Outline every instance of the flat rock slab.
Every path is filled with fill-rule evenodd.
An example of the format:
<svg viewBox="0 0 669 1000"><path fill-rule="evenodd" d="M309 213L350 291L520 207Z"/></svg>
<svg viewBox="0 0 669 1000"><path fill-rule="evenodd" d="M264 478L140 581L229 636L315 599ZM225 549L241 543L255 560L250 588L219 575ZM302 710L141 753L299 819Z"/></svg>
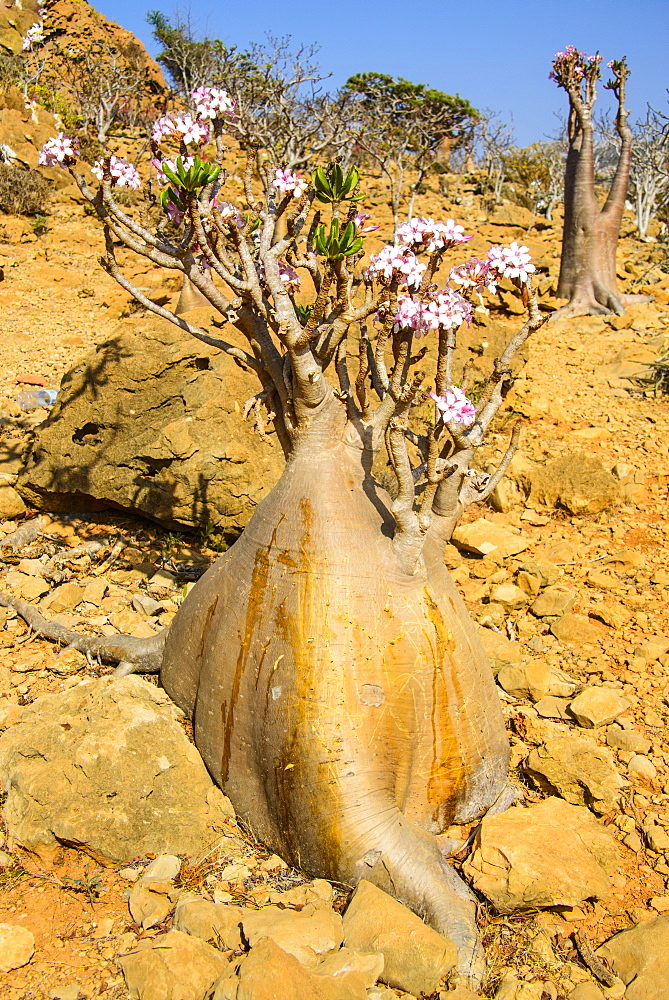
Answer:
<svg viewBox="0 0 669 1000"><path fill-rule="evenodd" d="M523 770L534 786L545 792L560 796L573 805L589 806L596 813L602 815L615 808L619 801L624 783L616 769L610 751L578 737L565 736L547 740L544 744L531 752L523 765Z"/></svg>
<svg viewBox="0 0 669 1000"><path fill-rule="evenodd" d="M501 814L485 817L477 833L473 853L464 865L465 874L499 912L507 913L521 910L560 905L574 906L589 898L603 898L611 893L611 880L617 870L618 860L616 844L611 834L587 809L571 805L558 798L552 797L526 808L514 807Z"/></svg>
<svg viewBox="0 0 669 1000"><path fill-rule="evenodd" d="M629 702L612 689L603 687L590 686L586 688L570 703L569 710L579 725L584 728L597 728L608 725L613 722L630 707Z"/></svg>
<svg viewBox="0 0 669 1000"><path fill-rule="evenodd" d="M35 939L31 931L20 925L5 923L0 923L0 972L8 972L26 965L33 956L35 949Z"/></svg>
<svg viewBox="0 0 669 1000"><path fill-rule="evenodd" d="M134 675L120 679L109 677L86 681L62 693L45 695L23 709L19 721L0 737L0 781L8 793L3 813L10 841L48 858L60 842L80 848L102 863L126 862L149 853L198 856L216 846L234 813L229 801L213 783L199 755L178 721L182 714L162 690Z"/></svg>
<svg viewBox="0 0 669 1000"><path fill-rule="evenodd" d="M607 471L599 460L589 455L581 453L570 453L554 460L532 474L530 482L531 487L528 504L563 508L575 515L597 513L612 505L620 497L620 487L618 481Z"/></svg>
<svg viewBox="0 0 669 1000"><path fill-rule="evenodd" d="M597 956L606 959L610 964L614 972L627 986L624 1000L669 1000L669 914L657 917L616 934L597 950Z"/></svg>
<svg viewBox="0 0 669 1000"><path fill-rule="evenodd" d="M357 951L382 953L384 957L383 981L392 987L404 990L417 996L422 992L429 994L435 991L442 979L450 973L457 961L457 949L454 943L423 923L421 919L398 901L367 881L360 880L344 916L344 944Z"/></svg>

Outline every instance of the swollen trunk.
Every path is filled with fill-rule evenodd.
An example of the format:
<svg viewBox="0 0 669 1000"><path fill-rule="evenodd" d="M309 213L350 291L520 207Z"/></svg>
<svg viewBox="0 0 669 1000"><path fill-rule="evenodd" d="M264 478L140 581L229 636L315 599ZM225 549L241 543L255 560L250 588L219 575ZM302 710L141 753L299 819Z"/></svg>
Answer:
<svg viewBox="0 0 669 1000"><path fill-rule="evenodd" d="M472 899L443 860L433 836L453 823L478 817L497 799L507 780L508 744L491 671L469 616L443 564L442 552L434 544L413 576L400 571L393 554L389 498L370 478L371 454L342 442L342 430L325 442L316 433L304 435L277 486L259 506L240 540L214 565L186 600L172 626L161 676L168 693L194 718L195 740L212 775L230 797L239 815L268 847L307 872L353 885L363 876L398 896L440 929L455 936L464 952L476 948Z"/></svg>

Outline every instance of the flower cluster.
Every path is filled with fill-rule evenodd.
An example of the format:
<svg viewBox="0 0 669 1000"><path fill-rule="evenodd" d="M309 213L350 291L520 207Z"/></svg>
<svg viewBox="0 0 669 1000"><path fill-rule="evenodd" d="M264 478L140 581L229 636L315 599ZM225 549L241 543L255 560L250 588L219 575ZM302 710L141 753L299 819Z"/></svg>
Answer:
<svg viewBox="0 0 669 1000"><path fill-rule="evenodd" d="M233 117L235 102L230 97L226 91L222 89L208 86L201 86L190 95L200 118L213 120L226 114Z"/></svg>
<svg viewBox="0 0 669 1000"><path fill-rule="evenodd" d="M579 81L583 78L590 67L597 65L601 62L601 58L598 54L592 55L579 51L574 45L568 45L564 51L555 54L549 78L562 86L570 75Z"/></svg>
<svg viewBox="0 0 669 1000"><path fill-rule="evenodd" d="M308 182L297 173L293 173L288 168L276 170L274 178L271 183L280 193L285 194L291 193L295 199L299 199L308 187Z"/></svg>
<svg viewBox="0 0 669 1000"><path fill-rule="evenodd" d="M404 329L412 329L417 337L442 329L458 328L463 322L471 323L472 309L470 304L464 297L448 288L431 293L416 301L409 295L401 295L398 299L398 307L395 319L395 330Z"/></svg>
<svg viewBox="0 0 669 1000"><path fill-rule="evenodd" d="M487 255L487 262L490 268L496 271L500 276L515 279L521 283L526 283L530 275L536 270L535 265L531 263L531 259L527 246L519 246L514 240L508 247L499 246L490 248Z"/></svg>
<svg viewBox="0 0 669 1000"><path fill-rule="evenodd" d="M365 278L370 281L377 280L384 284L389 284L394 277L400 277L400 285L406 285L411 288L419 289L422 279L422 274L426 269L426 265L419 262L411 250L397 245L387 245L376 254L371 255L369 264L364 273Z"/></svg>
<svg viewBox="0 0 669 1000"><path fill-rule="evenodd" d="M209 142L211 137L210 125L207 120L201 121L186 113L180 113L163 115L153 124L152 138L155 143L159 145L167 138L172 138L182 142L187 145L194 144L201 144Z"/></svg>
<svg viewBox="0 0 669 1000"><path fill-rule="evenodd" d="M483 261L477 258L472 258L463 264L452 268L449 275L449 280L466 288L473 288L476 293L481 294L485 291L495 294L496 290L496 281L499 277L498 272L494 269L490 260Z"/></svg>
<svg viewBox="0 0 669 1000"><path fill-rule="evenodd" d="M462 390L456 386L451 386L440 395L430 392L430 397L434 400L444 422L446 423L454 421L467 426L471 425L476 419L476 412L474 406L467 398Z"/></svg>
<svg viewBox="0 0 669 1000"><path fill-rule="evenodd" d="M60 132L57 137L48 138L39 155L38 160L39 165L50 167L59 166L64 169L69 166L73 166L79 155L79 141L69 137Z"/></svg>
<svg viewBox="0 0 669 1000"><path fill-rule="evenodd" d="M288 292L296 292L300 289L301 281L297 271L283 260L278 260L279 277ZM269 292L269 288L267 284L265 268L262 262L258 262L256 266L259 279L265 292Z"/></svg>
<svg viewBox="0 0 669 1000"><path fill-rule="evenodd" d="M41 44L45 39L44 26L42 22L36 22L28 29L23 39L22 46L22 51L32 51L33 46Z"/></svg>
<svg viewBox="0 0 669 1000"><path fill-rule="evenodd" d="M120 187L125 186L137 190L141 185L141 179L139 173L133 164L127 162L125 158L121 158L111 155L109 163L109 169L112 179L112 185ZM92 173L101 181L104 175L104 159L100 157L91 168Z"/></svg>
<svg viewBox="0 0 669 1000"><path fill-rule="evenodd" d="M457 245L469 241L473 236L464 234L464 227L456 224L452 219L448 219L446 223L436 222L430 218L415 217L397 228L395 236L397 242L402 245L425 250L430 253Z"/></svg>
<svg viewBox="0 0 669 1000"><path fill-rule="evenodd" d="M173 173L177 171L176 160L154 158L151 162L156 171L157 180L161 184L169 184L169 179L163 170L163 166L167 166ZM195 161L193 156L182 157L183 166L186 171L192 166Z"/></svg>

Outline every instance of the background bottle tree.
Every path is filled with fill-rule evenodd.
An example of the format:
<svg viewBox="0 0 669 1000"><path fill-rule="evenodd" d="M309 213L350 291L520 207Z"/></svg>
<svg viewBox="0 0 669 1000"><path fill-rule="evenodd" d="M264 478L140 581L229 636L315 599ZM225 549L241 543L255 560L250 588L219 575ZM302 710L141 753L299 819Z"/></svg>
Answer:
<svg viewBox="0 0 669 1000"><path fill-rule="evenodd" d="M629 113L625 105L628 70L625 58L608 64L612 77L604 86L614 94L617 104L615 127L620 143L618 161L605 202L600 208L595 190L593 110L600 71L601 55L588 56L571 45L556 54L550 76L567 94L569 99L568 130L568 147L564 188L564 224L560 273L557 296L569 300L561 315L606 314L622 314L630 297L618 292L616 277L616 250L628 186L632 143L632 133L627 121Z"/></svg>

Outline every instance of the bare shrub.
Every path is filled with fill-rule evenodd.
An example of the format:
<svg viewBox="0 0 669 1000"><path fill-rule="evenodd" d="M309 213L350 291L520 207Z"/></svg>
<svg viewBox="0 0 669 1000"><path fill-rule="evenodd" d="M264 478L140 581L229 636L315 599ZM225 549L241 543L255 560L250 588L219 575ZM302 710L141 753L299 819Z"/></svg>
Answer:
<svg viewBox="0 0 669 1000"><path fill-rule="evenodd" d="M36 216L43 213L50 197L48 182L35 170L18 166L0 163L0 209L7 214Z"/></svg>

